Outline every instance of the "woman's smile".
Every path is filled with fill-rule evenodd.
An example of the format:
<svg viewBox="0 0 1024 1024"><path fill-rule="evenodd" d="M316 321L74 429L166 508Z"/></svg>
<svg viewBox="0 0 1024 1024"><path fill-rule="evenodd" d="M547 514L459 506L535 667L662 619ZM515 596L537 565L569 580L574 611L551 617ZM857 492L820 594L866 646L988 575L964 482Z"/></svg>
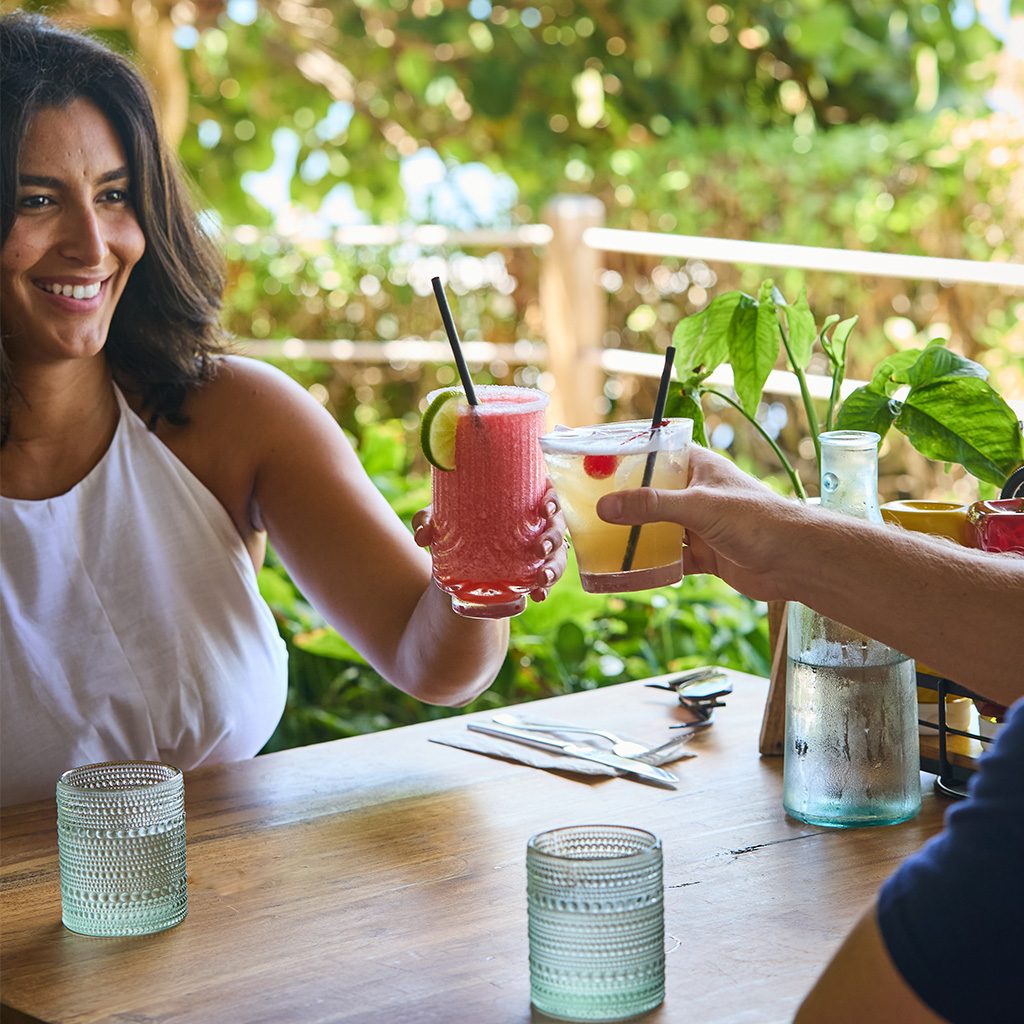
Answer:
<svg viewBox="0 0 1024 1024"><path fill-rule="evenodd" d="M104 300L104 286L109 279L88 281L64 278L52 280L38 280L34 282L37 288L41 290L54 308L66 313L87 315L102 307Z"/></svg>
<svg viewBox="0 0 1024 1024"><path fill-rule="evenodd" d="M101 281L83 283L79 281L57 281L49 282L35 281L36 285L44 291L55 296L72 299L77 301L94 299L100 292L103 282Z"/></svg>

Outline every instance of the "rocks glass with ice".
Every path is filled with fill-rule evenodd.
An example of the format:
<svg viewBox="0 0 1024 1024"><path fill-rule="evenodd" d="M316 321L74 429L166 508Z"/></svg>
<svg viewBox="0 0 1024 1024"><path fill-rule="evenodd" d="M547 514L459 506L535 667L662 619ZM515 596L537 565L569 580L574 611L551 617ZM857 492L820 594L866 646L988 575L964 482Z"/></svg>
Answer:
<svg viewBox="0 0 1024 1024"><path fill-rule="evenodd" d="M607 493L644 486L647 467L652 467L646 485L660 489L678 490L687 486L689 446L692 438L693 421L688 419L666 419L653 430L650 421L637 420L575 428L559 427L539 439L549 474L561 503L578 564L583 589L592 593L613 593L643 590L678 582L682 576L683 528L676 523L648 523L640 528L606 523L596 512L597 501Z"/></svg>

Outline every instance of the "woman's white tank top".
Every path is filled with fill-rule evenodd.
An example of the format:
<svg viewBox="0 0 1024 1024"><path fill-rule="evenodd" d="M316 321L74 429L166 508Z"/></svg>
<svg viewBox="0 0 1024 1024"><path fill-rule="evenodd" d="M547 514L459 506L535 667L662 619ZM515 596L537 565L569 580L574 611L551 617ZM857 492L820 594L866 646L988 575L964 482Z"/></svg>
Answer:
<svg viewBox="0 0 1024 1024"><path fill-rule="evenodd" d="M205 764L243 759L258 753L282 715L287 689L287 654L271 612L259 594L251 560L226 510L218 500L141 421L117 390L120 417L111 445L95 468L69 492L43 501L0 499L0 803L5 805L54 795L57 776L70 767L104 760L135 759L168 761L186 770Z"/></svg>

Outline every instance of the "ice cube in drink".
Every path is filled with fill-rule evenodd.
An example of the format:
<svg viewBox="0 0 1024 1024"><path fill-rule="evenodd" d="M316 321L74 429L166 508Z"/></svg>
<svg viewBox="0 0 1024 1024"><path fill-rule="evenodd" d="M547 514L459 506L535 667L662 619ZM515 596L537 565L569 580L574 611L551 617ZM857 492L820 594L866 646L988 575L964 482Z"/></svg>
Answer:
<svg viewBox="0 0 1024 1024"><path fill-rule="evenodd" d="M653 471L648 486L661 489L682 489L688 483L688 455L693 423L687 419L669 419L653 431L649 421L638 420L576 428L560 427L540 438L549 474L562 506L584 590L594 593L628 592L667 585L682 579L683 527L670 523L643 524L638 533L632 559L626 559L631 527L607 523L596 514L596 503L605 493L642 487L647 459L653 456Z"/></svg>

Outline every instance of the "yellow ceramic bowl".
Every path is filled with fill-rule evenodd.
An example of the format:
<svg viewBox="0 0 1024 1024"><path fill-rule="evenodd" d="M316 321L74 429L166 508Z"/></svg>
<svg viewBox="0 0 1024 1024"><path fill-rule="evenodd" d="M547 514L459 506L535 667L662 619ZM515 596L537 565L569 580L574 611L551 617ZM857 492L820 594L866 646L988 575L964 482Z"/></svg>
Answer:
<svg viewBox="0 0 1024 1024"><path fill-rule="evenodd" d="M897 524L907 530L946 537L963 546L975 547L973 533L967 518L968 506L949 502L921 500L899 500L885 503L881 507L883 517L887 522Z"/></svg>

